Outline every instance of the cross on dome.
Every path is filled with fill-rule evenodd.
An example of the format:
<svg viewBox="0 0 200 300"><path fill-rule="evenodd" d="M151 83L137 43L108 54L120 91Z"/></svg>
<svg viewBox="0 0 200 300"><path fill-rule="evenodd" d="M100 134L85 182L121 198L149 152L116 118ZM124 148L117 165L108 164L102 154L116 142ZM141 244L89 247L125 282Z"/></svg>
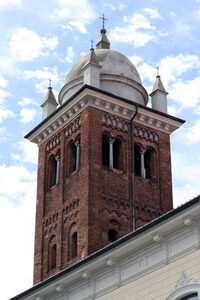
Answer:
<svg viewBox="0 0 200 300"><path fill-rule="evenodd" d="M49 80L49 86L51 89L52 85L51 87L52 79L51 78L47 79Z"/></svg>
<svg viewBox="0 0 200 300"><path fill-rule="evenodd" d="M91 49L93 49L93 45L94 43L93 39L90 40L91 44Z"/></svg>
<svg viewBox="0 0 200 300"><path fill-rule="evenodd" d="M96 49L110 49L110 43L106 35L106 29L104 27L105 21L107 21L109 20L105 18L103 13L103 17L99 17L101 20L102 18L103 26L101 30L100 29L100 34L101 34L98 42L96 46Z"/></svg>
<svg viewBox="0 0 200 300"><path fill-rule="evenodd" d="M106 21L107 21L109 20L105 18L103 13L103 17L99 17L101 20L102 18L103 26L102 28L104 29L105 20Z"/></svg>
<svg viewBox="0 0 200 300"><path fill-rule="evenodd" d="M161 76L159 74L159 66L156 67L157 71L157 76Z"/></svg>

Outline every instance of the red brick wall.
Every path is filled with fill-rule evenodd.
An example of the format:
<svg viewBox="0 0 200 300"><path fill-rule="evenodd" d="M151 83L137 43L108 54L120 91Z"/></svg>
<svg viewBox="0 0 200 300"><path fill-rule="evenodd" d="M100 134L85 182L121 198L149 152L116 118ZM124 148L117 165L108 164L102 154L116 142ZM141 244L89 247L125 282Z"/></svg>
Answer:
<svg viewBox="0 0 200 300"><path fill-rule="evenodd" d="M132 211L131 192L132 186L130 172L131 161L130 132L127 121L114 116L110 117L105 112L92 108L87 108L80 116L81 122L67 124L61 131L40 146L39 152L37 201L35 247L34 284L39 282L103 247L108 244L108 230L113 229L118 232L118 237L122 237L132 231ZM144 147L151 147L154 151L154 174L151 180L135 177L136 226L137 228L152 220L172 208L171 168L170 161L170 144L168 135L137 124L138 130L135 134L134 141ZM102 135L105 131L114 137L119 137L123 142L121 160L122 170L111 169L102 165ZM47 184L48 174L48 161L51 155L55 155L60 150L60 183L49 189ZM75 140L80 135L80 169L70 174L68 165L69 155L68 145L71 140ZM49 271L49 241L54 234L56 238L57 254L56 268ZM71 244L70 240L73 232L77 232L78 238L78 247L77 258L71 258ZM139 134L141 128L144 133ZM159 137L156 141L155 134Z"/></svg>

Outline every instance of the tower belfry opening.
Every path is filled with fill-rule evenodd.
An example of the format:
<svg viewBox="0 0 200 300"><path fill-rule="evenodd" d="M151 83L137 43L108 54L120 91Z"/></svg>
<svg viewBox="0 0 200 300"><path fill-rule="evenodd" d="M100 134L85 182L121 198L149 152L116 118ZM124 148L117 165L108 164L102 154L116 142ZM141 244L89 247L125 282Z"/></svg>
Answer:
<svg viewBox="0 0 200 300"><path fill-rule="evenodd" d="M135 67L126 56L110 48L110 44L104 26L105 19L103 14L103 27L100 32L100 38L94 51L92 42L91 51L78 60L66 76L63 86L56 100L50 83L42 108L43 121L25 137L38 144L39 151L37 199L35 238L34 271L34 280L35 284L55 274L131 232L133 227L133 213L135 217L135 225L136 229L144 225L172 208L172 194L170 148L170 134L181 125L181 121L166 114L167 104L167 93L158 75L152 92L153 109L146 107L148 100L148 95L143 85L139 74ZM138 105L138 112L133 122L134 134L130 135L130 121ZM131 161L134 162L134 173L131 172ZM133 151L130 142L134 142Z"/></svg>

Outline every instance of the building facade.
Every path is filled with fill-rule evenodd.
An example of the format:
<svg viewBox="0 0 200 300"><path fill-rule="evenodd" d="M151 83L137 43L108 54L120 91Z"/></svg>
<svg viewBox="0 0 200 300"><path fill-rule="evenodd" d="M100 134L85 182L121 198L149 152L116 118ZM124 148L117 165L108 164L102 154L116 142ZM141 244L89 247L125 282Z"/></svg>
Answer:
<svg viewBox="0 0 200 300"><path fill-rule="evenodd" d="M42 122L25 136L31 141L38 144L39 148L34 267L34 288L12 299L75 299L169 299L191 299L189 298L173 298L175 294L170 292L170 288L178 281L177 276L183 268L182 281L199 280L198 269L193 275L186 267L188 259L196 264L199 257L199 224L197 218L197 210L199 210L199 198L194 199L189 205L173 211L170 146L170 134L181 126L184 121L167 114L167 93L158 74L151 95L152 107L147 106L148 96L136 69L126 56L111 49L104 27L95 50L91 48L89 53L80 59L67 74L64 85L59 94L57 103L50 85L42 107ZM190 294L195 300L199 291L185 292L184 297ZM164 279L168 276L174 277L164 285ZM186 276L192 274L191 279Z"/></svg>
<svg viewBox="0 0 200 300"><path fill-rule="evenodd" d="M15 297L11 300L67 300L88 300L92 299L105 300L137 300L141 299L146 300L200 300L200 223L199 219L200 209L200 195L198 197L171 211L104 248L87 257L83 260L40 283L35 285L30 289Z"/></svg>

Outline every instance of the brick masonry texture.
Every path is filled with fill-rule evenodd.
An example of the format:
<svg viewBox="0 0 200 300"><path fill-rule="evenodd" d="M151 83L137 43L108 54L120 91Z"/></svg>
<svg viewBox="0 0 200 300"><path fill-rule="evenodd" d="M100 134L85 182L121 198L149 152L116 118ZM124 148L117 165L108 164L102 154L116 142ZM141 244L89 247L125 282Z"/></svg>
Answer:
<svg viewBox="0 0 200 300"><path fill-rule="evenodd" d="M132 232L132 210L131 193L132 189L131 176L131 143L129 125L126 120L120 119L120 123L127 126L116 126L116 123L111 124L102 121L106 113L100 110L89 107L81 113L80 120L77 119L68 124L46 142L39 147L37 198L34 265L34 284L41 281L84 258L108 244L108 231L114 229L118 234L118 238ZM134 123L138 130L134 137L134 142L144 148L149 147L154 150L153 161L153 171L152 180L134 176L135 192L136 229L144 225L172 208L172 194L171 173L170 144L169 135ZM102 165L102 136L105 132L122 140L122 144L120 160L121 168L116 170ZM55 155L60 152L60 177L59 184L48 187L49 160L52 155ZM76 140L80 135L80 168L70 174L69 164L70 162L69 143ZM56 268L51 271L49 267L50 251L49 247L51 238L55 236L56 252ZM72 244L71 239L74 232L77 232L77 257L72 258ZM151 132L158 137L157 141L152 138ZM144 134L139 134L140 129ZM115 119L119 120L116 115Z"/></svg>

